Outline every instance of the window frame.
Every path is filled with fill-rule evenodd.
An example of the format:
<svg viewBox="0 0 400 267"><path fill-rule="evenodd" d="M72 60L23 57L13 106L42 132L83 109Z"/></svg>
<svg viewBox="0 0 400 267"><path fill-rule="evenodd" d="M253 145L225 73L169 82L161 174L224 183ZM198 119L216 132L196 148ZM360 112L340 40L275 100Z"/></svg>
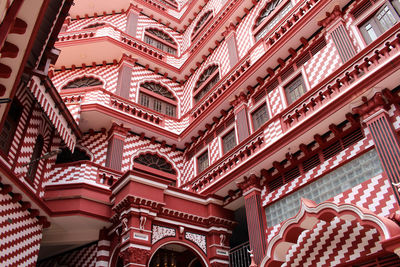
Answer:
<svg viewBox="0 0 400 267"><path fill-rule="evenodd" d="M139 105L159 114L173 118L178 118L178 102L177 100L173 100L156 93L148 89L141 86L139 86L139 90L137 102ZM154 107L155 100L157 100L161 102L163 107L164 107L165 112L161 112L156 110L152 107ZM142 104L142 95L146 95L150 97L149 104L148 106ZM174 112L174 116L172 116L168 114L166 114L168 104L169 105L175 107Z"/></svg>
<svg viewBox="0 0 400 267"><path fill-rule="evenodd" d="M287 106L291 106L294 103L309 91L306 81L302 72L298 73L293 75L291 79L288 82L283 85L282 86L286 101ZM300 96L295 99L291 101L290 102L288 97L289 95L287 89L290 85L294 84L294 83L301 78L302 82L301 82L305 91Z"/></svg>
<svg viewBox="0 0 400 267"><path fill-rule="evenodd" d="M153 28L148 28L144 30L143 42L159 50L174 56L178 56L178 46L174 38L169 34L162 30L158 29L153 29L162 32L171 37L171 39L176 43L174 44L170 43L167 41L163 39L158 37L147 30L152 29ZM159 47L156 46L145 41L146 40L146 36L149 38L153 39L155 41L160 43L165 46L166 46L175 50L175 54L169 52L159 48Z"/></svg>
<svg viewBox="0 0 400 267"><path fill-rule="evenodd" d="M26 174L26 179L29 183L33 184L38 170L41 159L45 145L45 141L43 136L40 133L36 138L35 146L34 146L29 163Z"/></svg>
<svg viewBox="0 0 400 267"><path fill-rule="evenodd" d="M213 87L221 80L221 78L218 65L214 65L218 67L209 75L209 77L204 81L203 81L201 85L193 90L193 98L194 104L196 104L200 102L208 92L210 92ZM197 99L196 97L203 91L205 90L203 89L211 83L211 81L217 76L219 76L217 82L199 98ZM196 85L201 76L205 73L204 72L208 70L213 65L208 65L199 76L196 82Z"/></svg>
<svg viewBox="0 0 400 267"><path fill-rule="evenodd" d="M222 154L224 155L233 150L238 144L238 140L236 130L236 128L234 124L232 127L230 127L224 131L224 133L220 135L221 145ZM225 147L224 138L233 133L234 138L234 142L235 144L230 149L226 150Z"/></svg>
<svg viewBox="0 0 400 267"><path fill-rule="evenodd" d="M254 38L255 42L257 42L267 36L269 32L275 28L279 23L282 20L287 17L290 12L288 12L280 18L276 24L272 26L270 30L263 36L258 39L257 40L257 35L264 29L266 25L270 23L289 3L292 5L291 9L295 7L297 5L290 0L283 0L283 1L279 3L271 13L257 26L254 25L252 33ZM269 1L261 10L256 18L255 22L255 24L257 20L261 15L261 14L265 9L269 3Z"/></svg>
<svg viewBox="0 0 400 267"><path fill-rule="evenodd" d="M205 171L210 165L210 158L209 154L208 145L204 150L197 154L195 158L196 158L196 167L197 175L198 175ZM200 169L200 165L199 158L201 158L203 155L207 155L207 166L202 169Z"/></svg>
<svg viewBox="0 0 400 267"><path fill-rule="evenodd" d="M268 106L267 101L260 101L260 102L250 113L250 118L251 124L253 131L254 132L261 128L266 122L270 120L270 112ZM260 110L264 105L266 110L267 115L267 119L256 128L255 125L254 121L254 117L253 117L256 112Z"/></svg>
<svg viewBox="0 0 400 267"><path fill-rule="evenodd" d="M359 32L362 40L366 46L367 46L377 39L387 31L389 30L397 24L400 23L400 2L397 8L392 1L387 0L373 8L369 13L368 10L364 11L365 14L356 25ZM388 7L396 21L392 26L385 30L382 25L377 18L378 13L380 13L386 6ZM365 29L365 26L369 23L377 36L373 41L368 33Z"/></svg>

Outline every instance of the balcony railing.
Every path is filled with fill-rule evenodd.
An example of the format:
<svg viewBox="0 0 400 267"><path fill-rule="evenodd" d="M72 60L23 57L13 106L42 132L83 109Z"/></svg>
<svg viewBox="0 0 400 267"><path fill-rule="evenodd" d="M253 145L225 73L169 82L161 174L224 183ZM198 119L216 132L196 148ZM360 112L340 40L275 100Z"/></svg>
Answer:
<svg viewBox="0 0 400 267"><path fill-rule="evenodd" d="M250 255L248 251L250 250L250 247L249 242L247 242L233 248L229 251L229 266L232 267L247 267L250 265L251 261Z"/></svg>

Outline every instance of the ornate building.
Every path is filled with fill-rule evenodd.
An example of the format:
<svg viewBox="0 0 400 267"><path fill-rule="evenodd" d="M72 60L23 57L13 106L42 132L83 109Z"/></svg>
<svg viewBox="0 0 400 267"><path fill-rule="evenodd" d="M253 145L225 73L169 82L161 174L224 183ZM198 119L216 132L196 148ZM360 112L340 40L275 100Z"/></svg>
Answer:
<svg viewBox="0 0 400 267"><path fill-rule="evenodd" d="M202 267L283 266L400 266L400 142L400 0L364 0L195 0L74 0L9 0L0 2L0 103L0 266L149 266Z"/></svg>

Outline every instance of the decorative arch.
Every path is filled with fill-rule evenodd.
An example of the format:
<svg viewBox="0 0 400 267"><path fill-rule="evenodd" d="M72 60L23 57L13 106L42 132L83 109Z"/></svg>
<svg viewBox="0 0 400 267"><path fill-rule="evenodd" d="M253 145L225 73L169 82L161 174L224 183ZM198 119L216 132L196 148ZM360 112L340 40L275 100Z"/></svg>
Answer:
<svg viewBox="0 0 400 267"><path fill-rule="evenodd" d="M204 266L209 267L210 265L209 260L208 262L207 257L201 249L197 247L192 243L191 242L184 239L178 239L178 237L170 237L162 239L153 245L151 251L151 255L148 262L150 264L151 261L155 255L158 250L164 246L170 244L178 244L189 248L196 255L201 259L204 265Z"/></svg>
<svg viewBox="0 0 400 267"><path fill-rule="evenodd" d="M358 224L368 230L377 230L381 242L400 235L400 228L396 223L389 219L381 217L366 209L350 204L336 204L332 202L324 202L318 205L313 201L302 198L300 210L296 216L284 222L280 229L279 233L272 238L269 242L266 251L266 256L259 266L280 266L283 262L285 255L290 255L290 249L295 245L299 238L303 237L319 223L326 224L338 219L346 221L353 225Z"/></svg>
<svg viewBox="0 0 400 267"><path fill-rule="evenodd" d="M163 30L157 28L151 27L149 27L145 29L144 34L144 42L157 48L165 52L169 53L173 55L177 55L178 53L178 46L176 41L174 37L167 33Z"/></svg>
<svg viewBox="0 0 400 267"><path fill-rule="evenodd" d="M195 84L195 86L193 90L193 95L194 101L195 103L199 102L206 93L211 90L216 83L220 80L220 75L219 68L217 64L209 64L203 71L199 76Z"/></svg>
<svg viewBox="0 0 400 267"><path fill-rule="evenodd" d="M145 80L139 84L138 103L141 105L151 109L162 114L172 117L177 117L178 112L177 108L179 103L176 95L174 91L167 86L157 81Z"/></svg>
<svg viewBox="0 0 400 267"><path fill-rule="evenodd" d="M139 163L145 166L158 170L169 173L175 175L176 175L177 171L173 169L172 164L171 164L164 158L159 156L155 153L142 153L133 159L134 163Z"/></svg>
<svg viewBox="0 0 400 267"><path fill-rule="evenodd" d="M79 88L96 86L100 86L104 88L105 84L104 80L101 78L95 75L89 74L91 75L76 76L72 78L65 82L65 84L60 88L65 89L72 89Z"/></svg>
<svg viewBox="0 0 400 267"><path fill-rule="evenodd" d="M175 161L171 160L168 155L165 154L161 152L152 150L153 149L142 149L144 150L139 150L135 152L137 153L132 154L131 158L131 162L130 169L132 169L135 163L134 160L136 158L142 154L148 154L146 153L155 154L161 158L164 158L165 161L172 165L173 169L175 169L176 173L176 179L179 186L181 175L179 168L176 165Z"/></svg>
<svg viewBox="0 0 400 267"><path fill-rule="evenodd" d="M283 0L275 0L271 1L267 1L267 2L266 6L262 9L256 19L254 24L253 29L255 29L269 16L282 1Z"/></svg>
<svg viewBox="0 0 400 267"><path fill-rule="evenodd" d="M194 28L193 29L191 37L192 41L193 40L197 37L198 34L205 25L213 18L213 14L212 10L208 10L203 14L197 22Z"/></svg>

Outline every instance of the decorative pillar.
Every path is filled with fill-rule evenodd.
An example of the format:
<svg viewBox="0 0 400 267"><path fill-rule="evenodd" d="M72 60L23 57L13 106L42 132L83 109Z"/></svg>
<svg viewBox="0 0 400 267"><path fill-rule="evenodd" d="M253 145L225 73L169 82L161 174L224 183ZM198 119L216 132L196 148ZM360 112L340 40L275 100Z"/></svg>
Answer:
<svg viewBox="0 0 400 267"><path fill-rule="evenodd" d="M353 112L362 116L362 119L370 131L374 142L376 150L380 158L384 170L391 184L397 200L398 204L400 204L400 196L397 185L398 187L400 184L400 146L396 131L394 129L387 111L390 107L390 103L399 103L400 98L387 89L382 92L378 92L369 100L365 97L362 98L363 104L353 109Z"/></svg>
<svg viewBox="0 0 400 267"><path fill-rule="evenodd" d="M131 57L124 54L120 62L120 69L119 69L117 85L116 90L116 95L118 95L127 99L129 99L130 88L132 73L133 68L135 64L136 60Z"/></svg>
<svg viewBox="0 0 400 267"><path fill-rule="evenodd" d="M248 113L247 102L248 100L246 95L243 91L238 95L240 96L235 96L235 99L230 103L233 105L234 109L235 118L237 133L238 139L238 143L240 143L248 137L250 133L250 130L248 118Z"/></svg>
<svg viewBox="0 0 400 267"><path fill-rule="evenodd" d="M124 142L126 137L128 133L128 129L114 123L110 129L108 133L109 137L108 138L108 144L106 162L105 166L113 169L119 171L121 170L123 152Z"/></svg>
<svg viewBox="0 0 400 267"><path fill-rule="evenodd" d="M265 214L262 207L261 196L261 192L260 179L255 175L251 173L250 177L244 177L244 181L238 184L239 188L242 190L245 201L246 215L247 219L250 247L254 255L254 260L256 264L260 264L263 258L266 249L265 228Z"/></svg>
<svg viewBox="0 0 400 267"><path fill-rule="evenodd" d="M327 34L331 37L336 47L340 57L343 63L347 62L351 58L357 53L352 42L350 38L344 22L343 15L340 6L336 5L332 13L327 12L327 17L321 21L317 22L319 26L323 26L326 30Z"/></svg>
<svg viewBox="0 0 400 267"><path fill-rule="evenodd" d="M99 235L99 240L97 246L96 263L95 267L108 267L110 248L110 242L107 237L107 233L108 233L106 228L101 229Z"/></svg>
<svg viewBox="0 0 400 267"><path fill-rule="evenodd" d="M143 10L138 7L139 6L133 5L131 2L130 6L127 11L127 16L126 33L131 36L134 37L136 37L138 23L138 19L141 11Z"/></svg>
<svg viewBox="0 0 400 267"><path fill-rule="evenodd" d="M239 60L237 45L236 36L236 26L232 23L224 30L223 35L225 38L227 45L230 67L232 68L236 65Z"/></svg>

